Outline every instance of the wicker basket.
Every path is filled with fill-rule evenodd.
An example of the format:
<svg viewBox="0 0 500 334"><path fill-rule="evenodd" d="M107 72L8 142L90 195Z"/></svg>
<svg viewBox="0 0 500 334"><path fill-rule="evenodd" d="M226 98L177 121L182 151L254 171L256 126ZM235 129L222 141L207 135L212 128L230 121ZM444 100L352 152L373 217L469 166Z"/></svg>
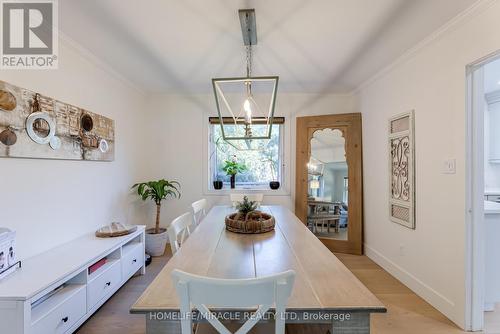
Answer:
<svg viewBox="0 0 500 334"><path fill-rule="evenodd" d="M274 230L275 224L275 220L273 216L263 212L259 211L252 211L244 216L238 212L226 216L225 221L226 229L232 232L238 233L251 234L255 234L268 232Z"/></svg>

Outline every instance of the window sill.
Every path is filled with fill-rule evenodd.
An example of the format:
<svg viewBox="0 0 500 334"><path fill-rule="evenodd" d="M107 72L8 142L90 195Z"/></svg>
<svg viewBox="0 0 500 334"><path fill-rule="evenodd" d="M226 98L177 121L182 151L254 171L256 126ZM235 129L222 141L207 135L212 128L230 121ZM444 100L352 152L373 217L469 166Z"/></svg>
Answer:
<svg viewBox="0 0 500 334"><path fill-rule="evenodd" d="M232 193L261 193L267 196L289 196L290 192L287 190L282 188L275 190L268 188L248 188L238 187L234 189L226 188L219 189L221 190L209 189L204 191L204 195L222 196L226 196Z"/></svg>

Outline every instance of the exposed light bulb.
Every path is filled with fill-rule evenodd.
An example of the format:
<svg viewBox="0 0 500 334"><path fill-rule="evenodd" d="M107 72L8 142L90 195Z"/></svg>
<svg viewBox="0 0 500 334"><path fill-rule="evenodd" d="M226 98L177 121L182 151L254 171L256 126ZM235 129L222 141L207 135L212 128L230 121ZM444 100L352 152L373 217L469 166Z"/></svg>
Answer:
<svg viewBox="0 0 500 334"><path fill-rule="evenodd" d="M310 183L310 188L313 189L318 189L320 188L320 184L319 180L311 180Z"/></svg>
<svg viewBox="0 0 500 334"><path fill-rule="evenodd" d="M315 164L311 163L307 163L307 165L308 169L312 171L316 171L317 167Z"/></svg>
<svg viewBox="0 0 500 334"><path fill-rule="evenodd" d="M245 112L245 120L247 123L251 123L252 119L252 112L249 99L248 98L244 101L243 108Z"/></svg>

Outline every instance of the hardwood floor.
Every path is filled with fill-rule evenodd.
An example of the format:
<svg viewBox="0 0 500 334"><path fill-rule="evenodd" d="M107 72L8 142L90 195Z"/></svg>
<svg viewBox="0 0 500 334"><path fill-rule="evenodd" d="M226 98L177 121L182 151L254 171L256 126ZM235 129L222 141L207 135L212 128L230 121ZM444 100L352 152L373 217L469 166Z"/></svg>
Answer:
<svg viewBox="0 0 500 334"><path fill-rule="evenodd" d="M336 254L341 261L385 304L388 310L387 314L373 314L371 320L372 334L446 334L465 333L434 308L368 258L363 256ZM153 258L152 264L147 267L147 275L134 277L125 285L105 304L78 330L77 334L95 334L104 332L108 334L145 334L145 321L143 315L135 315L129 314L129 308L135 302L142 292L162 268L171 256L169 248L164 256ZM287 327L287 334L326 333L329 327L322 326L306 327L301 325Z"/></svg>
<svg viewBox="0 0 500 334"><path fill-rule="evenodd" d="M388 334L444 334L467 333L460 329L452 322L433 307L368 258L369 257L341 254L335 254L354 274L362 283L384 303L388 311L386 314L374 314L371 318L371 323L372 333L377 334L381 333Z"/></svg>

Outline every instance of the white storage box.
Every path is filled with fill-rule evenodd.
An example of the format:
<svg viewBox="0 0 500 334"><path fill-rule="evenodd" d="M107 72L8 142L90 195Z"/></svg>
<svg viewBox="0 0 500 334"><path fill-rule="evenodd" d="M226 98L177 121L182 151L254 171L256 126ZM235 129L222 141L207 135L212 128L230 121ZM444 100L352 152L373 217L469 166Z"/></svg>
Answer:
<svg viewBox="0 0 500 334"><path fill-rule="evenodd" d="M5 228L0 228L0 279L4 277L10 273L16 270L17 266L15 266L16 262L16 247L15 240L16 232Z"/></svg>

